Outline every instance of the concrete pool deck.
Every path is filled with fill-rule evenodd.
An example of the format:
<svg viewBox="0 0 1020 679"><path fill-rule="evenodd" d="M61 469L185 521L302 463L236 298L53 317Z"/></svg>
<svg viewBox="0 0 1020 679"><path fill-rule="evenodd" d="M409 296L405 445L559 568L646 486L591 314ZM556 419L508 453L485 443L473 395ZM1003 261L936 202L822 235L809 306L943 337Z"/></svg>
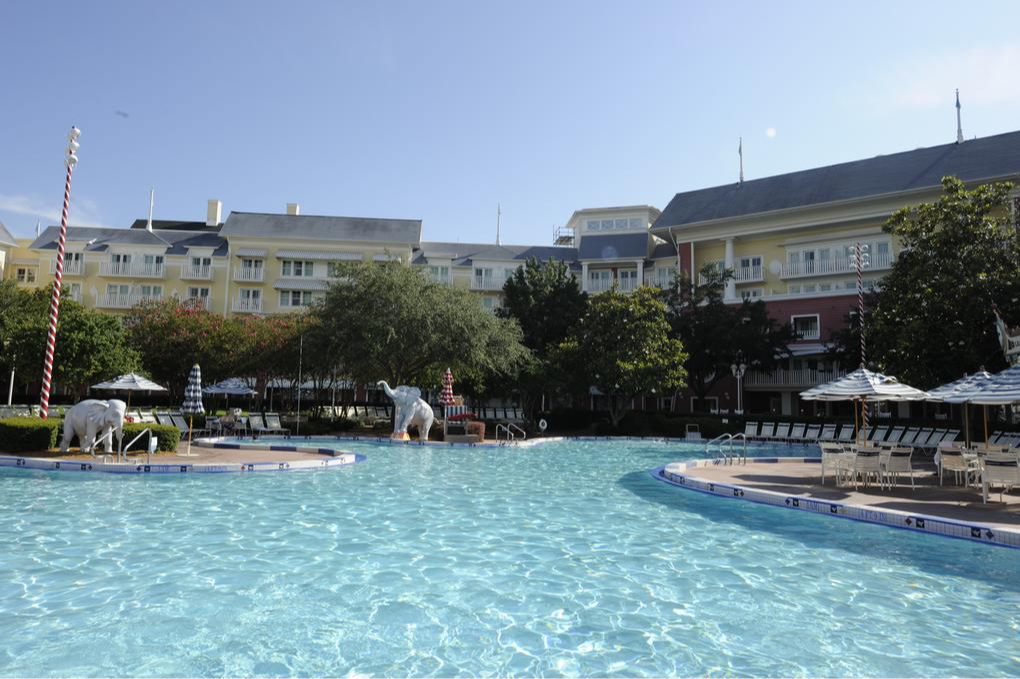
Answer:
<svg viewBox="0 0 1020 679"><path fill-rule="evenodd" d="M670 464L652 471L656 478L675 486L727 498L753 502L940 535L1020 548L1020 494L1005 493L1001 502L997 491L990 493L988 504L982 504L980 489L952 485L938 486L938 476L929 470L915 471L916 490L912 491L908 480L902 476L897 487L883 489L873 485L869 488L837 487L832 476L827 477L825 486L821 484L821 464L818 458L767 458L731 465L715 460L694 460Z"/></svg>

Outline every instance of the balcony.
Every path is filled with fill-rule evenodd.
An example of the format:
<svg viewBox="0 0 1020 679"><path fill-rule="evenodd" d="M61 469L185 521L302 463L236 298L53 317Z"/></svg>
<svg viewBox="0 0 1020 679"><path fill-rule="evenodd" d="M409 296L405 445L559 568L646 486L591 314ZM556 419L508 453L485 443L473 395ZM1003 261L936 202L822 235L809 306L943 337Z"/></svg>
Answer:
<svg viewBox="0 0 1020 679"><path fill-rule="evenodd" d="M262 302L261 298L234 298L232 305L232 311L238 313L262 313Z"/></svg>
<svg viewBox="0 0 1020 679"><path fill-rule="evenodd" d="M234 282L263 282L265 279L265 271L264 267L235 267L234 272Z"/></svg>
<svg viewBox="0 0 1020 679"><path fill-rule="evenodd" d="M63 276L79 276L83 275L84 269L84 262L81 260L65 260L63 268ZM49 262L49 274L56 274L56 260Z"/></svg>
<svg viewBox="0 0 1020 679"><path fill-rule="evenodd" d="M181 280L212 280L212 266L205 266L183 265L181 269Z"/></svg>
<svg viewBox="0 0 1020 679"><path fill-rule="evenodd" d="M183 300L186 304L190 305L194 308L199 308L207 311L211 309L211 297L190 297Z"/></svg>
<svg viewBox="0 0 1020 679"><path fill-rule="evenodd" d="M765 280L764 275L764 267L760 266L752 266L750 267L739 267L733 270L733 280L737 283L743 283L762 282ZM709 281L704 275L699 273L698 280L698 285L706 285Z"/></svg>
<svg viewBox="0 0 1020 679"><path fill-rule="evenodd" d="M117 262L109 261L100 263L100 275L107 277L148 278L159 278L161 279L165 277L165 268L163 262Z"/></svg>
<svg viewBox="0 0 1020 679"><path fill-rule="evenodd" d="M611 278L607 279L603 278L591 279L586 281L585 292L595 294L612 290L615 284L618 291L622 293L631 293L639 287L636 279L631 278L617 279Z"/></svg>
<svg viewBox="0 0 1020 679"><path fill-rule="evenodd" d="M97 307L101 308L116 309L129 309L139 304L147 302L157 302L162 300L162 296L135 294L105 293L99 295L97 301Z"/></svg>
<svg viewBox="0 0 1020 679"><path fill-rule="evenodd" d="M846 372L842 370L778 369L770 373L748 371L742 380L745 387L786 387L807 388L819 385L844 376Z"/></svg>
<svg viewBox="0 0 1020 679"><path fill-rule="evenodd" d="M813 260L789 263L782 267L782 277L783 279L856 273L856 268L854 257L841 257L827 260ZM890 269L895 260L891 253L875 253L870 256L864 272Z"/></svg>
<svg viewBox="0 0 1020 679"><path fill-rule="evenodd" d="M502 291L506 281L502 278L478 276L472 277L471 290Z"/></svg>

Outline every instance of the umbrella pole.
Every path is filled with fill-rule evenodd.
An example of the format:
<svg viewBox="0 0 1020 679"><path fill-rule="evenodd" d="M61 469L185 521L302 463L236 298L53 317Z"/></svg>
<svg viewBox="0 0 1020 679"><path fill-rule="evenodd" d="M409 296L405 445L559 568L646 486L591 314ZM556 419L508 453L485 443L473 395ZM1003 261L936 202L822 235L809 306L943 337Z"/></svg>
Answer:
<svg viewBox="0 0 1020 679"><path fill-rule="evenodd" d="M987 405L982 405L983 410L984 430L984 435L985 445L987 446L989 441L988 422Z"/></svg>
<svg viewBox="0 0 1020 679"><path fill-rule="evenodd" d="M190 457L191 455L191 448L193 432L193 414L189 416L189 431L188 446L186 455Z"/></svg>
<svg viewBox="0 0 1020 679"><path fill-rule="evenodd" d="M965 444L967 448L971 448L971 439L969 425L969 404L964 402L963 407L963 414L965 434Z"/></svg>
<svg viewBox="0 0 1020 679"><path fill-rule="evenodd" d="M856 399L851 401L853 413L854 421L854 429L855 441L859 439L860 431L858 422L857 403Z"/></svg>

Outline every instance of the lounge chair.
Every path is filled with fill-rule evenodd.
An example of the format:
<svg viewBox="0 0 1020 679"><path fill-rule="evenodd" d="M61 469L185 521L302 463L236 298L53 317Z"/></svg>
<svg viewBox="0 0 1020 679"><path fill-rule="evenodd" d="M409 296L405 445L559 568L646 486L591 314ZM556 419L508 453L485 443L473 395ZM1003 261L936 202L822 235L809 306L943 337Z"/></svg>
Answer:
<svg viewBox="0 0 1020 679"><path fill-rule="evenodd" d="M261 413L249 413L248 422L250 428L253 436L270 433L263 420L263 417Z"/></svg>
<svg viewBox="0 0 1020 679"><path fill-rule="evenodd" d="M190 433L192 437L201 434L207 434L208 430L201 428L190 429L187 419L181 414L174 413L168 415L171 425L177 427L181 433L182 439Z"/></svg>
<svg viewBox="0 0 1020 679"><path fill-rule="evenodd" d="M768 440L772 438L774 434L775 430L775 424L770 422L763 422L761 426L761 430L756 438L760 440Z"/></svg>
<svg viewBox="0 0 1020 679"><path fill-rule="evenodd" d="M935 430L928 428L922 428L918 433L912 444L914 448L923 448L927 447L928 440L930 439Z"/></svg>
<svg viewBox="0 0 1020 679"><path fill-rule="evenodd" d="M830 442L836 440L836 424L827 424L822 427L821 432L818 438L819 441Z"/></svg>
<svg viewBox="0 0 1020 679"><path fill-rule="evenodd" d="M920 432L919 428L914 427L906 429L903 433L901 437L897 443L900 445L912 445Z"/></svg>
<svg viewBox="0 0 1020 679"><path fill-rule="evenodd" d="M1003 493L1011 491L1016 486L1020 485L1020 461L1015 453L990 453L984 457L982 465L982 481L987 483L989 487L1000 486L1000 502L1003 501Z"/></svg>
<svg viewBox="0 0 1020 679"><path fill-rule="evenodd" d="M822 429L820 425L809 425L804 435L804 440L808 443L814 443L819 440Z"/></svg>
<svg viewBox="0 0 1020 679"><path fill-rule="evenodd" d="M1005 431L999 430L992 433L988 440L989 443L997 443L999 439L1005 435Z"/></svg>
<svg viewBox="0 0 1020 679"><path fill-rule="evenodd" d="M701 434L699 425L695 423L689 423L685 425L685 439L693 441L702 441L703 439Z"/></svg>
<svg viewBox="0 0 1020 679"><path fill-rule="evenodd" d="M849 424L843 424L836 441L843 443L844 442L848 443L854 441L854 426Z"/></svg>
<svg viewBox="0 0 1020 679"><path fill-rule="evenodd" d="M147 424L156 424L157 420L156 419L151 411L140 411L141 422Z"/></svg>
<svg viewBox="0 0 1020 679"><path fill-rule="evenodd" d="M776 430L772 438L775 440L785 441L789 440L791 427L791 423L780 423L776 425Z"/></svg>
<svg viewBox="0 0 1020 679"><path fill-rule="evenodd" d="M744 432L745 438L749 439L753 439L757 437L758 429L758 422L746 422Z"/></svg>
<svg viewBox="0 0 1020 679"><path fill-rule="evenodd" d="M266 413L264 417L268 430L273 433L282 433L288 435L290 434L290 429L283 427L278 413Z"/></svg>
<svg viewBox="0 0 1020 679"><path fill-rule="evenodd" d="M157 411L154 415L157 424L164 426L177 426L173 421L169 413L161 412Z"/></svg>
<svg viewBox="0 0 1020 679"><path fill-rule="evenodd" d="M904 434L905 427L894 427L889 431L888 435L884 441L878 441L891 444L898 444L901 440Z"/></svg>
<svg viewBox="0 0 1020 679"><path fill-rule="evenodd" d="M871 430L868 435L868 441L874 443L879 443L883 441L888 431L888 427L884 426L878 426Z"/></svg>
<svg viewBox="0 0 1020 679"><path fill-rule="evenodd" d="M954 429L949 429L938 443L938 444L947 443L952 443L956 441L960 434L960 430Z"/></svg>
<svg viewBox="0 0 1020 679"><path fill-rule="evenodd" d="M804 439L806 425L802 423L798 423L791 426L788 436L788 439L793 442L802 442Z"/></svg>

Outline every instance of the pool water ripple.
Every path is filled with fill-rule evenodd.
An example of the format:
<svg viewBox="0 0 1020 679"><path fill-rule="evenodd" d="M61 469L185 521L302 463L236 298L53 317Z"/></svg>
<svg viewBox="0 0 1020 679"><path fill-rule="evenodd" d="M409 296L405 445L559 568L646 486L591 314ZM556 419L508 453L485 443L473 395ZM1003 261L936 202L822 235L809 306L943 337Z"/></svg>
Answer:
<svg viewBox="0 0 1020 679"><path fill-rule="evenodd" d="M647 469L700 454L700 449L676 444L621 442L556 442L528 449L432 448L344 443L369 459L348 468L309 473L134 478L0 470L0 576L0 676L308 676L312 675L489 676L809 676L1004 676L1015 674L1020 660L1020 553L679 491L653 480Z"/></svg>

